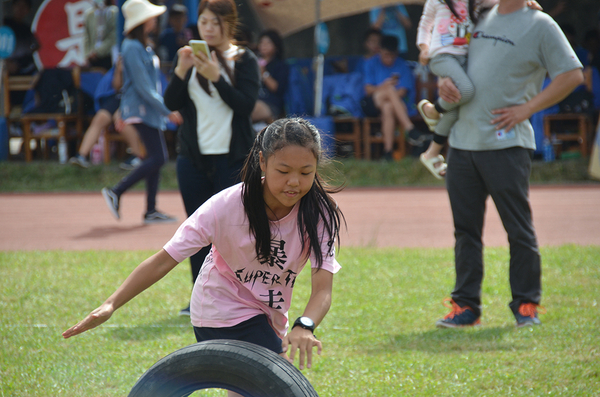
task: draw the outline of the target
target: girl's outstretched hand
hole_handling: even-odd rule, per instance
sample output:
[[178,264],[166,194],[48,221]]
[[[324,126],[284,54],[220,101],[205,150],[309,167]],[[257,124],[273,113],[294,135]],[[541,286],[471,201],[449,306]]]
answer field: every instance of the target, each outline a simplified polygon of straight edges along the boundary
[[114,310],[111,305],[105,303],[90,313],[86,318],[67,330],[62,334],[65,339],[79,334],[96,327],[100,325],[106,321],[111,317]]
[[322,347],[322,343],[315,337],[311,331],[300,327],[294,327],[283,339],[282,344],[283,352],[281,355],[293,364],[296,356],[296,351],[299,350],[299,369],[303,370],[306,362],[306,368],[311,368],[312,364],[313,347],[317,346],[317,354],[321,355]]

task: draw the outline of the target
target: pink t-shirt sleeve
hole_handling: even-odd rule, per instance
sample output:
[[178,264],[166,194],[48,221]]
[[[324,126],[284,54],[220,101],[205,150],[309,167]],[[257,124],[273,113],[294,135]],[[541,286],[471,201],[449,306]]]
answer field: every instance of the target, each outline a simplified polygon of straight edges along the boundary
[[213,207],[215,200],[210,199],[194,212],[187,220],[183,222],[174,235],[171,240],[166,243],[163,248],[172,258],[178,262],[182,261],[198,252],[202,248],[212,243],[214,238],[216,225]]
[[[324,225],[322,220],[319,225],[318,230],[319,235],[323,235],[324,237],[321,242],[321,249],[323,262],[321,268],[330,272],[333,274],[337,273],[341,268],[341,266],[335,258],[335,249],[336,241],[328,235],[328,233],[324,232]],[[313,253],[310,257],[311,264],[311,268],[317,268],[317,262]],[[332,249],[329,252],[329,247]]]

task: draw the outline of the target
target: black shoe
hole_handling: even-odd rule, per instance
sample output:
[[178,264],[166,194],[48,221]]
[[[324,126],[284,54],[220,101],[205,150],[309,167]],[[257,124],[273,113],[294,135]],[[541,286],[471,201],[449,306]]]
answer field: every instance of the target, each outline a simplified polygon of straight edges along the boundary
[[179,316],[190,316],[190,306],[189,303],[187,307],[180,310],[179,312]]
[[153,211],[146,213],[144,217],[144,222],[145,224],[168,223],[173,223],[177,221],[177,219],[166,214],[160,212],[156,210],[153,210]]
[[383,155],[383,160],[387,162],[389,162],[393,161],[393,154],[390,150],[389,152],[385,152]]
[[104,198],[109,209],[113,215],[116,219],[120,219],[119,210],[119,204],[120,198],[109,188],[104,187],[101,192]]
[[425,135],[415,128],[413,128],[413,129],[407,132],[406,137],[407,142],[411,145],[417,147],[422,147],[426,140],[426,139]]

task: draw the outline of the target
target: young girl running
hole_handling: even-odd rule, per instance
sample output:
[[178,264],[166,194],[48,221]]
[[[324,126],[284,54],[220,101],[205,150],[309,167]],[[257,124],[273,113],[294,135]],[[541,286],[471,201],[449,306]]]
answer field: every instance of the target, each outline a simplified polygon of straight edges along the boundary
[[[314,328],[319,325],[330,308],[333,276],[341,268],[336,260],[334,243],[338,238],[343,215],[329,194],[335,192],[327,188],[317,172],[322,153],[320,135],[316,128],[304,119],[279,119],[259,133],[242,171],[243,182],[217,193],[183,223],[170,241],[159,252],[142,262],[110,297],[83,320],[63,333],[66,339],[106,322],[117,309],[162,278],[179,263],[205,246],[213,243],[193,290],[191,300],[191,319],[197,340],[226,339],[243,340],[263,346],[293,361],[299,349],[299,368],[311,367],[313,346],[320,355],[322,344],[313,335]],[[287,315],[296,278],[309,259],[311,263],[312,277],[312,292],[303,314],[289,328]]]
[[[421,64],[425,65],[429,63],[430,69],[437,77],[450,77],[460,92],[461,98],[459,102],[449,103],[439,98],[434,104],[425,99],[418,103],[418,110],[434,135],[433,140],[427,150],[420,156],[420,160],[436,178],[441,179],[445,175],[446,165],[444,158],[440,154],[452,127],[458,117],[457,108],[472,99],[475,93],[474,87],[466,72],[468,44],[474,27],[482,10],[494,6],[499,0],[427,0],[418,26],[417,45],[420,49],[419,60]],[[534,1],[528,1],[528,7],[541,10],[539,4]]]

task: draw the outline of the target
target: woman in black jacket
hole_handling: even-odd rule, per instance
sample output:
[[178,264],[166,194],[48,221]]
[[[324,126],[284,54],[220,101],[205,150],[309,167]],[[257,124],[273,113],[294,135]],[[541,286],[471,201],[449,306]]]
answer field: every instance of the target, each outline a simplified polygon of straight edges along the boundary
[[[240,181],[239,173],[253,143],[255,134],[251,124],[250,116],[257,100],[260,85],[258,64],[255,56],[250,50],[234,44],[234,35],[237,22],[237,10],[233,0],[202,0],[199,7],[198,28],[202,39],[206,41],[211,51],[211,58],[201,53],[194,54],[189,46],[182,47],[178,52],[174,73],[164,94],[165,105],[170,109],[179,111],[183,117],[183,123],[178,130],[179,152],[177,160],[177,173],[179,186],[188,217],[202,204],[218,192]],[[190,258],[192,273],[193,284],[211,247],[207,246]],[[189,315],[189,306],[181,310],[180,315]]]

